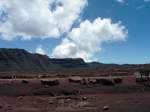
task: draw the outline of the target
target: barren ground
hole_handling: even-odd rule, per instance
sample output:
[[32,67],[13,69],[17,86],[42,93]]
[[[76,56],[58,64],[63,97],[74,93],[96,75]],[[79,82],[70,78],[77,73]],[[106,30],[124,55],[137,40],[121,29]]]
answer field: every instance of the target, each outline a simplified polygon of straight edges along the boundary
[[[26,79],[17,79],[11,84],[9,79],[1,79],[0,82],[0,112],[105,112],[150,112],[150,92],[146,92],[142,87],[138,85],[130,86],[112,86],[108,87],[97,85],[87,85],[75,84],[67,82],[67,79],[62,79],[60,80],[60,84],[61,85],[52,87],[52,86],[49,87],[41,85],[40,80],[34,79],[28,79],[29,83],[22,83],[21,81]],[[78,94],[74,95],[71,93],[77,91],[75,90],[80,90],[82,94]],[[64,91],[69,93],[69,95],[63,94]],[[108,107],[107,110],[103,110],[104,107]]]
[[[123,94],[125,93],[115,94],[96,94],[76,96],[61,96],[57,97],[43,96],[8,96],[1,96],[0,99],[0,112],[102,112],[104,111],[103,108],[104,106],[108,106],[109,108],[109,110],[105,110],[107,112],[149,112],[150,108],[150,94],[145,92],[143,93],[131,93]],[[83,97],[87,97],[87,100],[83,99]]]

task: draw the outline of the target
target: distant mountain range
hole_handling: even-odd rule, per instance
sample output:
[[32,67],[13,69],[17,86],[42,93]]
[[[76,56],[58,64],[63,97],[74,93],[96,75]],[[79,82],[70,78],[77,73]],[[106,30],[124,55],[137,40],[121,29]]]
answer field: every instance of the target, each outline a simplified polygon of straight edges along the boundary
[[135,69],[143,67],[150,68],[150,64],[136,65],[131,65],[125,64],[127,65],[109,64],[105,64],[97,62],[86,63],[83,59],[79,58],[73,59],[70,58],[62,59],[49,58],[48,56],[44,55],[30,53],[23,49],[16,49],[0,48],[0,71],[23,71],[27,70],[30,71],[35,70],[39,70],[43,71],[45,70],[49,71],[54,70],[52,71],[63,69],[80,69],[97,70],[114,69],[124,68],[129,69]]
[[87,63],[85,63],[83,59],[55,59],[49,58],[49,57],[45,55],[35,54],[30,53],[23,49],[12,49],[0,48],[0,71],[13,70],[45,70],[50,70],[58,68],[64,68],[69,67],[67,68],[83,67],[87,67]]

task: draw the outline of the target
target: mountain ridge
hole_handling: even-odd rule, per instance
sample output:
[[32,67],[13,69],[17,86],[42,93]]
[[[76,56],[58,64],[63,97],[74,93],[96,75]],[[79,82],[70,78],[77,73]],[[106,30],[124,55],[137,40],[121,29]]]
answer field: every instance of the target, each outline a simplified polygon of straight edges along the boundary
[[31,53],[23,49],[14,48],[16,49],[8,48],[0,48],[0,71],[7,70],[23,70],[36,69],[47,70],[58,67],[58,68],[65,67],[82,67],[87,66],[83,59],[79,58],[73,59],[69,58],[63,59],[50,58],[46,55],[43,55],[35,53]]
[[54,70],[52,71],[63,69],[84,69],[93,70],[93,71],[98,69],[99,70],[116,69],[124,68],[129,69],[136,69],[144,67],[149,68],[150,68],[150,64],[125,64],[121,65],[117,64],[106,64],[98,62],[94,62],[88,63],[83,60],[84,59],[78,58],[63,58],[65,59],[50,58],[46,55],[43,55],[35,53],[31,53],[23,49],[13,48],[0,48],[0,71],[13,71],[34,70],[45,71],[45,70],[49,71]]

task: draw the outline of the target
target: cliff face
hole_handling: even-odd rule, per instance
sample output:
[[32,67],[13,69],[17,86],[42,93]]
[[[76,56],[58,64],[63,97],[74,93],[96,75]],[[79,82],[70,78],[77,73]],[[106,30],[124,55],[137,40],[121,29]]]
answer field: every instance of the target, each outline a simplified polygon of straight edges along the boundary
[[69,67],[85,67],[86,65],[86,63],[81,59],[52,59],[45,55],[34,54],[30,53],[25,50],[21,49],[9,49],[1,48],[0,51],[0,71],[13,70],[45,70],[49,70],[58,68]]
[[44,56],[36,54],[32,54],[22,49],[0,49],[0,70],[14,70],[29,69],[45,69],[49,67],[51,65],[49,61],[48,62],[49,58],[46,56]]
[[63,67],[67,67],[71,68],[74,67],[72,68],[76,67],[74,68],[82,67],[86,67],[89,65],[85,63],[83,59],[79,58],[73,59],[69,58],[63,59],[56,59],[54,58],[49,60],[51,63],[59,65]]

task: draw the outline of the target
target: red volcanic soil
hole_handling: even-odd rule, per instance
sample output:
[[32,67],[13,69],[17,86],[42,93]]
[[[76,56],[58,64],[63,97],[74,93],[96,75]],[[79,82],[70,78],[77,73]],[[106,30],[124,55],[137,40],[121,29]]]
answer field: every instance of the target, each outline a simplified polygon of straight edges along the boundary
[[[50,78],[42,79],[32,78],[34,79],[17,79],[13,80],[9,79],[0,79],[0,112],[105,112],[149,112],[150,106],[150,93],[145,91],[145,87],[144,89],[143,86],[136,84],[137,85],[132,85],[134,81],[133,79],[129,80],[129,81],[131,85],[120,85],[104,86],[97,84],[85,84],[69,82],[67,78],[54,78],[54,79]],[[42,85],[40,80],[45,80],[43,81],[50,80],[55,80],[59,80],[60,85],[52,86]]]
[[[110,112],[149,112],[150,106],[150,94],[148,93],[134,93],[126,94],[122,93],[120,94],[95,94],[76,96],[61,96],[57,97],[43,96],[15,96],[17,97],[13,96],[1,96],[0,99],[0,112],[105,112],[103,111]],[[108,106],[108,110],[103,110],[104,107]],[[82,99],[85,98],[86,96],[86,99]]]

